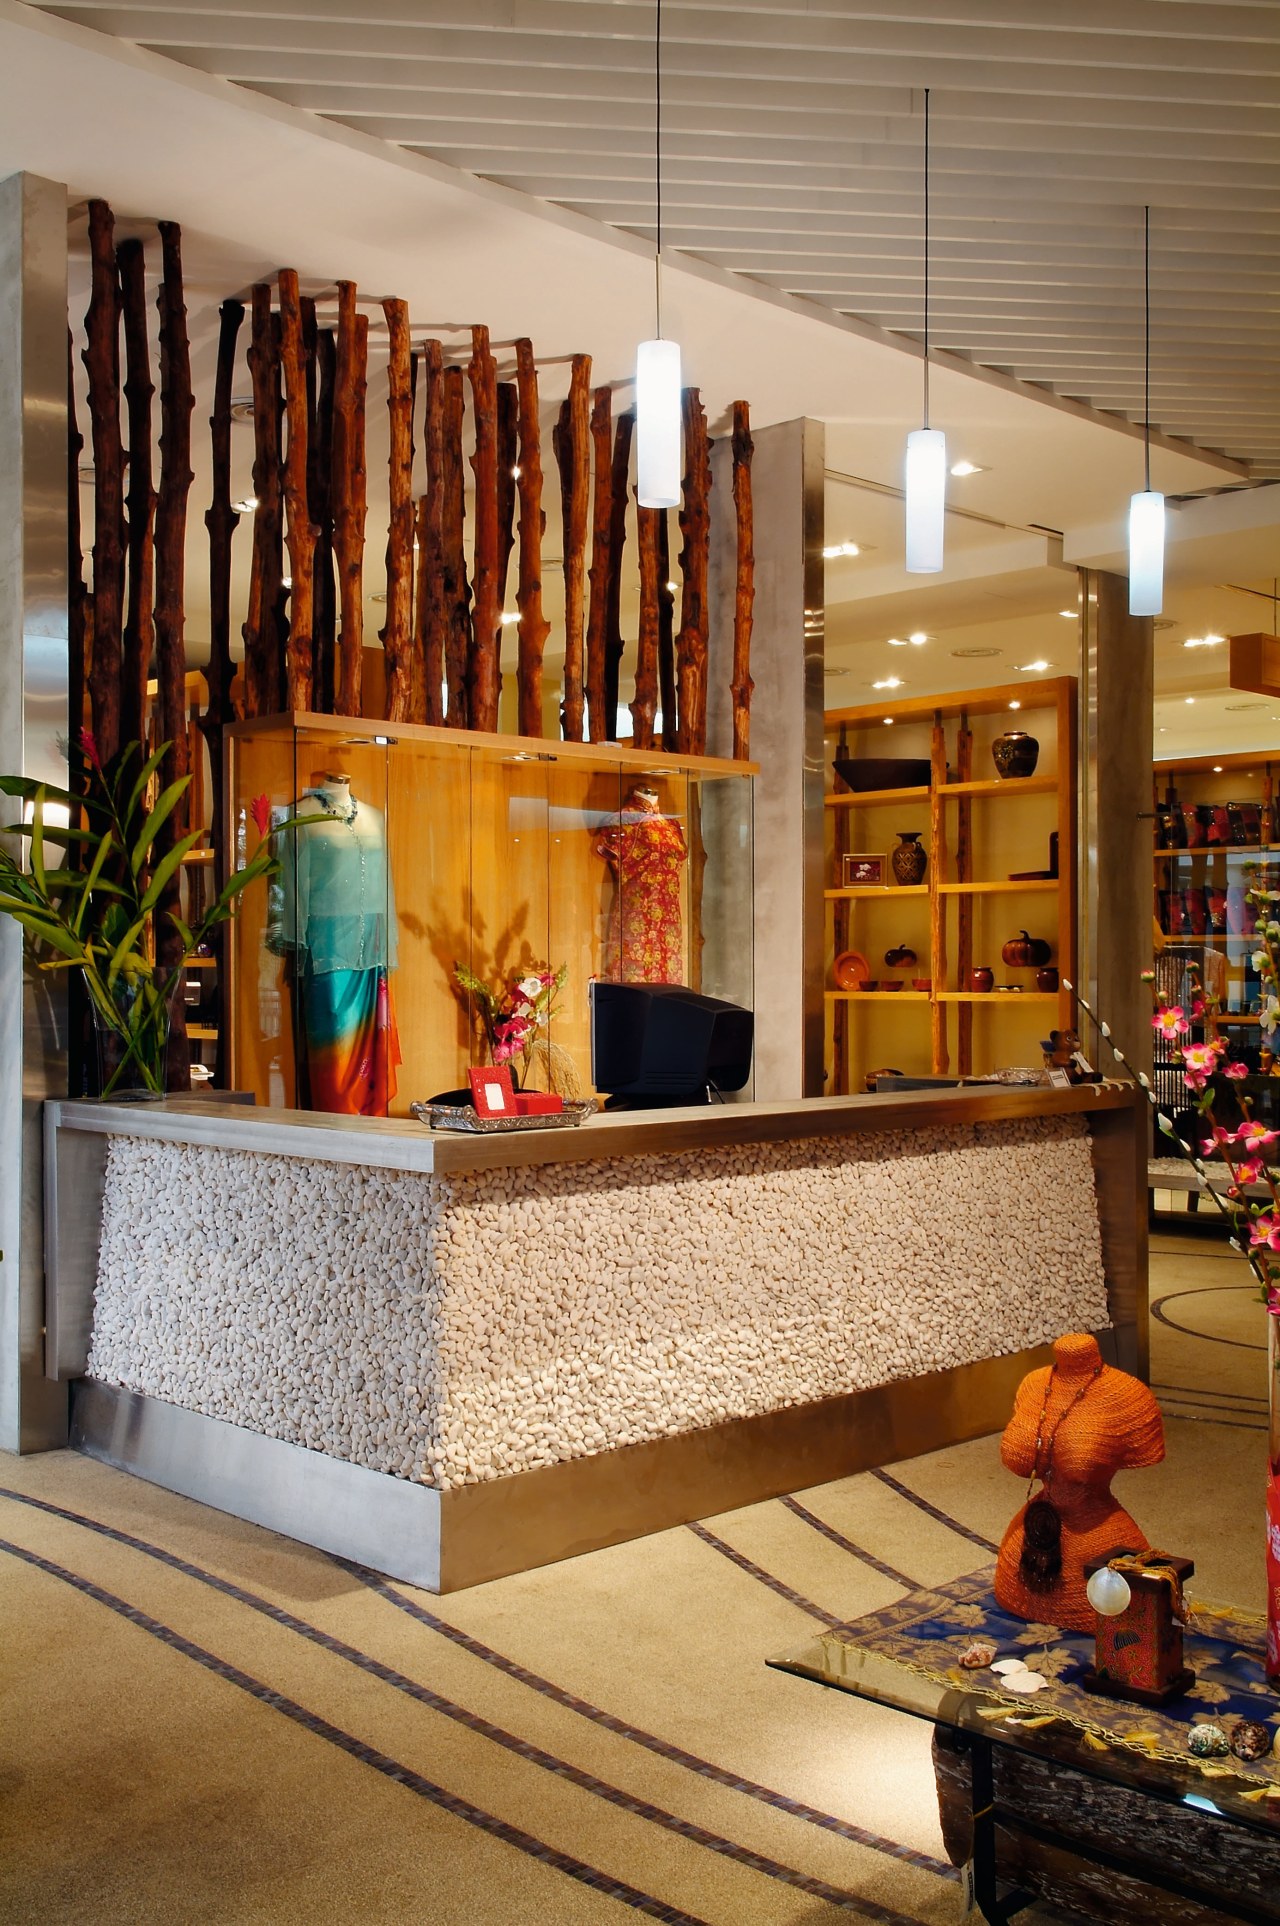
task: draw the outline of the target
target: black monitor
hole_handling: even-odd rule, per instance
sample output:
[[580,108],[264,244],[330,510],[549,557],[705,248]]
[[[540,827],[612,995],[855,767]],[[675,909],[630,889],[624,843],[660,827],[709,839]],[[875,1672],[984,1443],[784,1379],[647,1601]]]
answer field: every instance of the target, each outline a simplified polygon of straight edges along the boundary
[[753,1039],[753,1014],[747,1009],[676,985],[595,980],[590,985],[592,1078],[595,1089],[609,1094],[612,1107],[663,1107],[707,1103],[714,1094],[741,1091],[750,1076]]

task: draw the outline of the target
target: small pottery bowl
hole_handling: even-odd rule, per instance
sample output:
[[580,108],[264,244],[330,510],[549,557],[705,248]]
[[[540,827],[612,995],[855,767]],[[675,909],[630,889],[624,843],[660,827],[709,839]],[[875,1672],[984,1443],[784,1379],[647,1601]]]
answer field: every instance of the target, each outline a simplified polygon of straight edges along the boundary
[[889,979],[881,980],[880,987],[882,991],[891,992],[901,991],[904,982],[899,978]]
[[879,980],[873,979],[866,979],[856,986],[863,992],[876,992],[880,990],[881,984]]
[[837,988],[844,991],[856,990],[865,982],[869,974],[869,964],[861,953],[850,950],[841,953],[835,957],[832,968],[833,978]]
[[914,978],[911,986],[914,992],[923,993],[930,993],[932,988],[932,979],[928,977]]

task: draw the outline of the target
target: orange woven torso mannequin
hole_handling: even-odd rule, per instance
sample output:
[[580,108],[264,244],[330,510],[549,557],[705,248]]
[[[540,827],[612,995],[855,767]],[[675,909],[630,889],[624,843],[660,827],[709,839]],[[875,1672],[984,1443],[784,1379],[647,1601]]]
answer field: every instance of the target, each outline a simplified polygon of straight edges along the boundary
[[[1024,1563],[1026,1503],[1007,1530],[999,1552],[994,1589],[998,1604],[1018,1617],[1081,1631],[1093,1631],[1097,1617],[1086,1599],[1084,1564],[1121,1546],[1146,1549],[1149,1540],[1111,1494],[1110,1483],[1117,1470],[1154,1465],[1165,1456],[1162,1417],[1151,1390],[1129,1374],[1104,1364],[1095,1338],[1073,1333],[1054,1341],[1055,1365],[1031,1372],[1020,1385],[1000,1449],[1004,1464],[1023,1478],[1047,1478],[1047,1489],[1030,1497],[1047,1496],[1061,1521],[1060,1568],[1036,1582],[1033,1557]],[[1033,1525],[1032,1546],[1039,1542]]]

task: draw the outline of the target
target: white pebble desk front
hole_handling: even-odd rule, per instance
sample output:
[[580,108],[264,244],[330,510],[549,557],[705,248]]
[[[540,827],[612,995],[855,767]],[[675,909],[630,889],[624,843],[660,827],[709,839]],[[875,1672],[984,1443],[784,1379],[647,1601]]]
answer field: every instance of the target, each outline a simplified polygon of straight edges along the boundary
[[414,1122],[354,1120],[196,1100],[154,1106],[66,1103],[48,1105],[49,1375],[74,1378],[73,1441],[92,1454],[239,1515],[433,1589],[453,1589],[988,1432],[1003,1422],[1016,1381],[1062,1329],[1097,1330],[1118,1362],[1141,1370],[1145,1302],[1144,1117],[1126,1090],[960,1090],[603,1116],[578,1129],[480,1138],[431,1133]]

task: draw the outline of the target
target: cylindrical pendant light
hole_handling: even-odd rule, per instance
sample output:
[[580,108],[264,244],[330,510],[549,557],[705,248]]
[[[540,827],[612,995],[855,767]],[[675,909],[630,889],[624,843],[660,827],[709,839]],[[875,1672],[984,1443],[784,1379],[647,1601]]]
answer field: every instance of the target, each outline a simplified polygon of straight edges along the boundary
[[905,570],[911,573],[937,573],[943,569],[945,497],[947,471],[945,433],[929,427],[929,281],[930,259],[930,89],[924,89],[923,407],[923,427],[908,434],[904,478],[905,527]]
[[636,394],[637,499],[641,508],[664,509],[679,506],[681,495],[681,360],[679,344],[662,339],[661,286],[662,223],[661,101],[661,0],[655,0],[655,339],[639,343],[637,354]]
[[639,343],[637,351],[636,378],[636,432],[638,501],[641,507],[659,509],[679,507],[681,496],[681,355],[678,343],[658,338]]
[[1150,284],[1149,205],[1144,212],[1144,490],[1131,496],[1129,523],[1129,613],[1134,616],[1156,616],[1162,612],[1165,526],[1165,502],[1163,494],[1151,489],[1150,436]]

